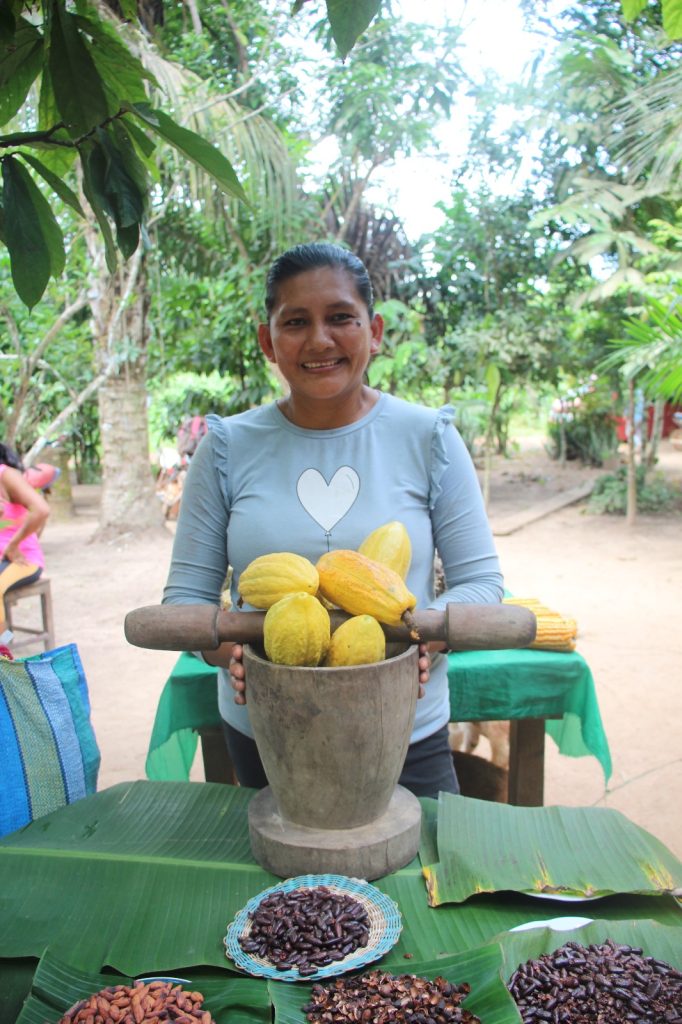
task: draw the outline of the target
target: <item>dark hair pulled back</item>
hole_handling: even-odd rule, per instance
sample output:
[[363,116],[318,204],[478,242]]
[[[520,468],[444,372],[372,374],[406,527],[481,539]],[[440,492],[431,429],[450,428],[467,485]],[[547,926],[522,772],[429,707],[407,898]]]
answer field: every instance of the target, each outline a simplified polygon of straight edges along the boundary
[[2,443],[0,443],[0,463],[23,472],[24,468],[23,464],[19,456],[14,450]]
[[370,319],[374,316],[372,287],[366,267],[356,255],[338,245],[330,243],[307,243],[294,246],[277,257],[269,269],[266,280],[266,288],[265,305],[268,318],[271,316],[276,302],[278,286],[285,281],[305,272],[325,266],[343,269],[352,276],[357,290],[368,311]]

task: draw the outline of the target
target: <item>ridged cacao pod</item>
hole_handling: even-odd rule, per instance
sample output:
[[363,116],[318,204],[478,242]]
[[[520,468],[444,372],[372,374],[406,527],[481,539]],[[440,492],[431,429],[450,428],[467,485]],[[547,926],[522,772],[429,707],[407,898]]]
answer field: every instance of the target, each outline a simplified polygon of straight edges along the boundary
[[386,655],[386,644],[384,632],[378,621],[370,615],[360,615],[352,617],[341,624],[332,634],[329,649],[323,665],[330,667],[370,664],[384,660]]
[[356,551],[343,549],[326,553],[317,563],[321,592],[327,599],[352,615],[371,615],[380,622],[394,626],[403,624],[403,615],[416,607],[416,598],[408,589],[398,573]]
[[293,553],[279,552],[257,557],[243,570],[239,578],[238,589],[240,596],[240,604],[245,602],[258,609],[268,609],[287,594],[304,592],[315,596],[319,586],[319,578],[316,568],[307,558]]
[[309,593],[301,592],[286,595],[270,607],[265,616],[263,629],[265,653],[270,662],[292,666],[317,666],[325,657],[329,647],[331,628],[329,614],[317,599]]
[[405,581],[412,557],[411,541],[406,528],[400,521],[392,521],[379,527],[370,533],[358,548],[360,553],[394,570]]

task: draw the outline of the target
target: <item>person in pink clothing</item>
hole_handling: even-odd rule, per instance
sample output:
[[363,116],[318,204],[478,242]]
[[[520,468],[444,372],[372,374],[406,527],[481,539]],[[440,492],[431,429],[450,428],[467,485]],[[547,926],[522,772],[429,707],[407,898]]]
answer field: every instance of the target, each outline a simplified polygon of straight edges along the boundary
[[6,445],[0,443],[0,636],[6,629],[4,602],[4,594],[15,587],[29,583],[39,578],[45,566],[45,561],[39,538],[50,512],[49,506],[44,496],[27,482],[21,461],[16,453]]

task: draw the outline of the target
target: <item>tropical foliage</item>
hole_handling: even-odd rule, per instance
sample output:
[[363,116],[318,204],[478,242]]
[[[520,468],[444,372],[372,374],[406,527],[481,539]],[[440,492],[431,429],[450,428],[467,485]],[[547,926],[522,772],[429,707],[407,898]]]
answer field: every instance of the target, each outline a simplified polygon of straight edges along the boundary
[[[372,385],[433,405],[452,403],[463,435],[477,458],[508,447],[510,418],[531,394],[539,412],[599,367],[601,403],[575,453],[596,462],[610,449],[612,415],[624,411],[631,381],[650,398],[680,399],[680,81],[675,4],[577,0],[550,21],[542,5],[521,0],[529,24],[542,27],[548,42],[525,81],[508,88],[492,72],[477,79],[464,71],[460,29],[410,25],[380,0],[358,0],[351,4],[303,0],[286,8],[269,0],[166,4],[10,0],[0,24],[0,156],[3,167],[0,245],[0,431],[33,459],[48,440],[64,436],[80,473],[101,472],[113,495],[107,519],[138,520],[125,495],[150,486],[149,450],[174,441],[178,417],[210,408],[230,413],[268,399],[281,387],[259,355],[254,328],[261,314],[265,269],[281,247],[304,238],[336,239],[366,260],[387,330],[385,346],[368,371]],[[465,155],[452,166],[451,196],[439,204],[440,224],[426,236],[412,237],[389,201],[381,202],[374,182],[414,154],[438,156],[440,126],[450,121],[469,136]],[[127,482],[117,454],[122,447],[139,470]],[[548,429],[557,455],[567,450],[555,424]],[[123,408],[135,429],[130,437],[118,432]]]

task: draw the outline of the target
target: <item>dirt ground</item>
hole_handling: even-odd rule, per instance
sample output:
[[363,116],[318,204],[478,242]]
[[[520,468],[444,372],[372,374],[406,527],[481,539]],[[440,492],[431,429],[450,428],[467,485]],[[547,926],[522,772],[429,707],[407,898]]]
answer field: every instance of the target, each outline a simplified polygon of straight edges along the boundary
[[[577,619],[579,627],[578,649],[593,671],[600,708],[613,759],[614,772],[606,789],[601,767],[594,757],[570,758],[559,754],[551,738],[546,740],[545,803],[569,805],[606,805],[619,809],[682,857],[682,751],[680,726],[682,703],[682,514],[643,516],[629,529],[623,518],[588,515],[583,501],[565,507],[496,539],[507,586],[515,595],[536,596],[550,606]],[[144,650],[127,645],[123,632],[124,615],[132,608],[159,603],[171,554],[172,526],[141,542],[125,536],[116,542],[91,542],[97,524],[98,488],[78,486],[73,488],[75,514],[69,519],[50,519],[43,538],[53,595],[57,644],[76,642],[90,683],[93,721],[102,754],[99,788],[144,776],[145,758],[159,695],[178,655]],[[529,510],[601,473],[569,463],[564,470],[546,456],[540,439],[524,440],[514,458],[495,461],[489,510],[493,529],[509,522],[509,515]],[[682,484],[682,452],[663,442],[660,465],[667,478]],[[198,757],[191,776],[200,781],[202,770]],[[486,754],[485,739],[478,750]]]

